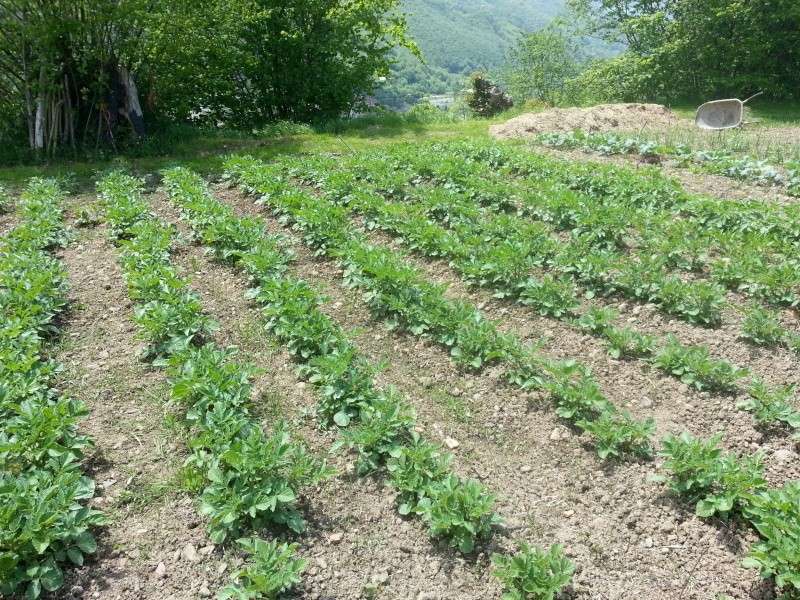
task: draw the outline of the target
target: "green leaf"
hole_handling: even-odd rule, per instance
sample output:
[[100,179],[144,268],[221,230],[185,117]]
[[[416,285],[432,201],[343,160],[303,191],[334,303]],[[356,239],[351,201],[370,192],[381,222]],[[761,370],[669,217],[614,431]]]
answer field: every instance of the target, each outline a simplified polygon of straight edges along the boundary
[[340,427],[346,427],[350,424],[351,420],[350,416],[347,412],[341,411],[335,414],[333,418],[334,422]]
[[95,552],[97,548],[96,540],[91,533],[87,532],[82,532],[76,540],[76,545],[85,553],[90,554]]

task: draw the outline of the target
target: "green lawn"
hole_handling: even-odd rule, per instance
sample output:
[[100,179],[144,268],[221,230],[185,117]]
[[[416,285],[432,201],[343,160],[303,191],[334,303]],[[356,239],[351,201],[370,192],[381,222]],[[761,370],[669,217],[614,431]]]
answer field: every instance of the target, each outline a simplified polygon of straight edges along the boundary
[[445,123],[384,123],[370,120],[343,127],[341,132],[311,132],[292,135],[262,135],[223,131],[202,135],[188,133],[185,141],[171,142],[167,153],[155,156],[140,156],[124,155],[103,160],[56,160],[43,164],[0,167],[0,181],[12,188],[18,187],[32,176],[73,176],[80,188],[92,185],[98,173],[117,166],[124,166],[140,174],[155,172],[172,165],[186,166],[207,175],[219,172],[225,156],[234,153],[247,153],[265,160],[281,154],[309,152],[350,152],[400,141],[421,141],[434,139],[475,138],[488,136],[488,127],[495,122],[502,122],[504,117],[493,120],[475,119]]
[[[490,124],[504,121],[519,113],[520,109],[513,110],[493,119],[473,119],[435,123],[413,122],[395,115],[381,116],[329,124],[315,130],[304,128],[303,132],[287,135],[278,128],[258,134],[221,130],[214,131],[193,129],[188,126],[178,126],[166,135],[153,138],[146,147],[114,157],[71,160],[62,158],[39,164],[0,166],[0,181],[12,190],[32,176],[73,177],[80,188],[88,189],[100,173],[116,166],[123,166],[139,174],[156,172],[167,166],[184,165],[207,175],[220,172],[223,158],[231,153],[248,153],[265,160],[282,154],[309,152],[349,152],[399,141],[422,141],[434,139],[473,138],[487,137]],[[753,121],[742,129],[711,133],[686,127],[664,132],[656,136],[661,143],[685,143],[693,147],[719,149],[768,159],[800,158],[800,142],[791,135],[779,135],[767,128],[800,126],[800,104],[775,104],[755,99],[749,107],[748,120]],[[672,107],[681,117],[692,119],[697,106],[685,104]]]

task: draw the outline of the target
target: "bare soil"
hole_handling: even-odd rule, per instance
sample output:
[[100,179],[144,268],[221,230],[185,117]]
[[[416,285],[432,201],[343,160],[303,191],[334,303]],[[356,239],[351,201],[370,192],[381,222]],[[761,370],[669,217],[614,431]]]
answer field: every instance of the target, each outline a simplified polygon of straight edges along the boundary
[[[80,429],[92,437],[96,445],[87,458],[86,467],[98,488],[93,504],[106,513],[111,523],[99,531],[99,550],[83,568],[68,572],[68,582],[57,595],[63,599],[96,598],[115,600],[149,598],[187,600],[199,597],[220,578],[225,561],[208,541],[192,500],[181,491],[174,480],[185,454],[177,432],[165,426],[167,389],[163,375],[138,359],[144,345],[137,337],[124,279],[116,261],[116,251],[107,239],[107,228],[77,230],[78,238],[58,254],[69,273],[71,310],[63,324],[64,342],[54,358],[65,365],[59,386],[67,393],[85,402],[90,412]],[[195,560],[187,560],[185,549],[190,546],[198,552]],[[163,576],[155,572],[163,562]]]
[[665,106],[656,104],[624,103],[620,104],[606,104],[585,108],[557,108],[535,113],[527,113],[511,119],[505,123],[491,126],[489,130],[491,136],[498,139],[510,139],[531,137],[544,132],[571,131],[578,129],[588,132],[601,132],[619,130],[640,130],[648,128],[663,128],[675,126],[679,121],[678,116]]

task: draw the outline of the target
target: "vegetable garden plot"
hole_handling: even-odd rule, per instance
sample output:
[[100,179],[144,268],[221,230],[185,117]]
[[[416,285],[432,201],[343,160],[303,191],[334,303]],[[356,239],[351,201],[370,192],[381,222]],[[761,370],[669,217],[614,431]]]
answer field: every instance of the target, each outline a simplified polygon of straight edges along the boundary
[[[281,183],[279,170],[245,160],[231,163],[231,170],[265,201],[274,207],[283,218],[301,231],[307,243],[322,253],[334,256],[345,266],[346,272],[363,272],[360,265],[363,260],[357,251],[369,252],[370,248],[361,246],[346,233],[346,227],[335,224],[343,222],[341,213],[317,201],[305,198],[303,193],[288,189]],[[709,450],[711,458],[708,469],[700,476],[705,482],[698,487],[693,483],[689,485],[693,493],[703,498],[702,507],[698,506],[698,514],[706,517],[721,513],[726,518],[731,514],[749,514],[743,508],[753,502],[760,502],[766,492],[760,473],[761,467],[758,457],[737,457],[733,455],[721,455],[714,442],[710,442]],[[673,441],[669,438],[664,443],[664,456],[680,455],[685,457],[704,452],[701,445],[695,451],[691,437]],[[370,300],[383,291],[386,284],[379,286],[372,282],[358,281],[359,287],[364,287]],[[779,585],[786,585],[794,567],[791,559],[782,564],[783,576],[777,578]],[[395,268],[395,275],[387,275],[389,280],[393,280],[402,287],[409,285],[412,279]],[[681,458],[676,458],[671,464],[680,480]],[[660,354],[663,362],[667,363],[667,349],[673,353],[674,341]],[[774,572],[762,561],[762,572],[767,576]],[[796,524],[791,517],[783,524],[791,530]],[[350,189],[351,198],[358,195],[357,190]],[[682,361],[691,357],[682,350]],[[678,492],[682,484],[676,483],[674,488]],[[757,529],[763,533],[762,528],[751,521]],[[784,559],[783,550],[775,549]],[[376,277],[369,271],[367,278]],[[736,485],[732,483],[733,479],[740,480]],[[698,359],[708,360],[698,354]],[[747,564],[754,565],[753,559]],[[688,458],[690,462],[698,459]]]
[[[286,271],[287,256],[278,249],[278,241],[267,236],[263,223],[256,219],[236,218],[230,208],[213,199],[197,175],[175,168],[164,175],[173,201],[181,207],[199,239],[213,249],[218,260],[244,269],[253,281],[252,297],[263,306],[268,328],[283,342],[302,365],[300,372],[322,392],[316,413],[323,426],[343,428],[342,445],[357,453],[357,474],[372,474],[385,466],[391,484],[398,492],[398,513],[421,517],[427,524],[432,537],[444,540],[464,554],[470,554],[491,535],[500,518],[492,510],[494,499],[480,483],[460,478],[449,471],[450,456],[420,437],[414,429],[414,412],[393,389],[377,389],[372,382],[373,367],[364,360],[338,327],[319,310],[320,298],[306,283],[291,278]],[[509,569],[498,569],[498,576],[510,591],[537,582],[543,591],[552,594],[568,582],[573,568],[558,546],[552,546],[548,554],[523,544],[515,561],[539,561],[520,572]],[[496,554],[498,564],[504,565],[512,559]]]
[[[521,597],[531,589],[546,597],[574,581],[573,597],[652,591],[655,597],[701,597],[704,589],[745,598],[760,575],[778,592],[797,593],[800,487],[794,482],[798,412],[796,390],[760,367],[771,353],[786,363],[798,341],[792,309],[798,298],[794,209],[692,197],[658,175],[588,167],[532,157],[506,146],[453,143],[417,147],[397,146],[356,156],[284,158],[272,164],[233,158],[227,165],[231,177],[256,196],[304,248],[303,273],[312,281],[345,284],[335,294],[364,324],[379,320],[399,333],[358,349],[369,333],[347,334],[337,319],[346,315],[327,304],[315,288],[299,279],[282,239],[269,234],[265,219],[240,217],[213,197],[200,177],[179,168],[165,172],[166,189],[196,238],[220,264],[240,270],[252,283],[251,297],[272,335],[296,357],[300,378],[318,393],[313,412],[319,427],[334,432],[357,474],[385,481],[396,496],[392,519],[408,518],[426,529],[446,561],[469,560],[469,589]],[[171,259],[175,229],[151,215],[139,181],[116,172],[98,184],[140,330],[147,343],[146,362],[168,375],[170,402],[179,408],[190,456],[182,474],[199,499],[209,538],[226,552],[249,556],[219,598],[271,597],[298,585],[312,552],[316,514],[304,524],[299,497],[331,472],[272,411],[265,426],[253,404],[253,368],[245,355],[213,343],[215,325]],[[522,398],[513,412],[526,442],[545,445],[553,427],[574,430],[543,451],[521,452],[465,434],[454,458],[421,436],[424,430],[444,438],[429,417],[442,418],[421,385],[406,386],[396,373],[413,377],[414,369],[398,369],[391,378],[403,391],[377,385],[376,364],[395,343],[404,351],[392,360],[415,364],[404,356],[422,347],[431,369],[444,360],[449,380],[489,381],[508,399]],[[587,361],[596,368],[608,353],[607,369],[627,373],[661,373],[672,391],[684,383],[694,404],[721,412],[703,422],[720,424],[726,435],[715,438],[705,426],[680,434],[693,412],[659,406],[657,436],[644,404],[629,416],[602,369],[595,380],[574,344],[556,360],[538,347],[524,344],[505,318],[524,323],[525,314],[590,343],[598,353]],[[679,321],[682,333],[741,329],[742,346],[758,354],[758,360],[724,361],[716,350],[657,329]],[[79,561],[77,551],[55,550],[42,571],[25,569],[16,592],[34,594],[57,584],[62,563]],[[21,225],[1,243],[4,250],[29,234],[54,239],[45,203],[34,207],[46,219],[26,230],[31,213],[23,201],[14,217]],[[655,308],[646,307],[635,325],[607,309],[612,298],[655,306],[667,316],[651,325]],[[62,277],[41,247],[33,245],[38,277],[50,278],[57,313]],[[74,442],[75,471],[85,439],[74,428],[77,411],[59,424]],[[523,453],[528,464],[524,479],[535,491],[508,490]],[[455,433],[486,425],[491,409],[479,408],[477,420],[462,422]],[[0,305],[20,289],[6,276],[0,289]],[[50,368],[39,356],[48,339],[32,344],[36,370]],[[525,402],[550,400],[537,415],[525,415]],[[747,295],[747,308],[738,316],[730,307],[731,300]],[[402,588],[371,582],[364,595]],[[725,547],[714,534],[742,543],[741,551]],[[343,543],[339,551],[357,554],[357,543]],[[735,398],[751,414],[731,412]],[[499,511],[512,519],[512,526],[499,526]],[[455,294],[432,280],[457,283]],[[494,465],[504,472],[486,477],[484,468]],[[532,458],[546,457],[557,465],[537,464]],[[475,306],[492,295],[487,312]],[[420,403],[420,421],[407,398]],[[184,254],[189,270],[198,254]],[[311,264],[326,264],[318,276]],[[590,510],[608,504],[608,514]],[[287,542],[303,539],[303,550]],[[659,518],[673,528],[661,531]],[[47,401],[63,401],[46,391]]]
[[[533,275],[557,250],[557,243],[550,238],[543,227],[527,224],[508,214],[497,217],[481,212],[469,201],[448,192],[437,194],[435,187],[426,195],[415,195],[408,189],[387,197],[403,197],[393,202],[386,200],[372,181],[362,179],[326,160],[307,161],[286,161],[281,168],[321,188],[328,198],[351,211],[365,216],[368,227],[381,228],[397,236],[412,249],[423,256],[447,260],[468,284],[489,288],[500,298],[508,298],[533,309],[542,315],[560,319],[604,339],[611,357],[643,358],[659,369],[698,389],[727,394],[737,391],[747,371],[722,360],[712,358],[705,347],[682,346],[674,337],[658,337],[640,332],[628,326],[613,325],[616,315],[609,309],[590,308],[582,314],[576,311],[578,300],[572,283],[547,275],[540,279]],[[796,430],[800,415],[786,400],[792,394],[770,389],[757,379],[750,386],[751,399],[741,405],[760,414],[759,422],[763,422],[765,404],[772,405],[782,421]],[[765,322],[752,323],[750,333],[764,343],[778,343],[789,334],[768,317]],[[759,339],[767,334],[775,334],[769,341]],[[612,447],[602,452],[616,453]],[[764,313],[765,308],[750,314]],[[756,396],[766,400],[763,404]]]

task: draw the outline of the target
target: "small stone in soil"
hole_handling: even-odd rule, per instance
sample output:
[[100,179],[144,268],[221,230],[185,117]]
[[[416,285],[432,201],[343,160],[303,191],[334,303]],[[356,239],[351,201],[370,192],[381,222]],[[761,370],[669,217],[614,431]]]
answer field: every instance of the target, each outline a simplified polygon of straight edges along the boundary
[[328,539],[330,543],[335,544],[337,544],[341,542],[343,538],[343,534],[341,532],[337,532],[331,534]]
[[451,450],[458,448],[460,444],[456,439],[449,437],[444,438],[444,443],[447,448]]
[[190,562],[197,563],[201,561],[201,557],[193,544],[187,544],[183,549],[181,554],[184,559]]

